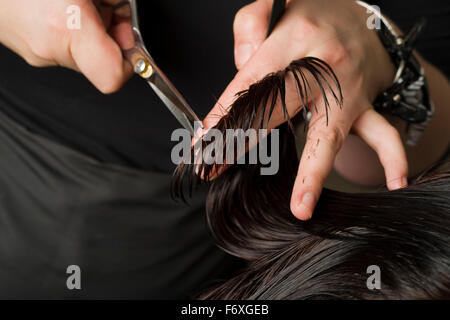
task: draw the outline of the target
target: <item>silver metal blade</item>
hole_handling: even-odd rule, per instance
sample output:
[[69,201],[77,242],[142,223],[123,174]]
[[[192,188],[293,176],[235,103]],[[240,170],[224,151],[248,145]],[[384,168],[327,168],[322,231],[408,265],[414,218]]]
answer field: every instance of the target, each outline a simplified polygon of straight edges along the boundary
[[196,121],[202,122],[200,120],[181,96],[175,89],[171,88],[172,86],[156,72],[147,82],[179,122],[185,128],[190,132],[192,136],[194,135],[193,122]]

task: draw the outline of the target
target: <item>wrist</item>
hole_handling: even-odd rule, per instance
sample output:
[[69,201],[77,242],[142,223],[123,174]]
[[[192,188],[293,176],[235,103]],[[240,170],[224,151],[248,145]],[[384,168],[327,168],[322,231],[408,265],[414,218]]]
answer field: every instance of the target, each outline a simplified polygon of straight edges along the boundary
[[375,25],[376,32],[380,40],[390,57],[396,69],[395,78],[393,82],[388,88],[378,95],[374,103],[374,107],[377,111],[390,114],[398,117],[405,121],[408,125],[409,136],[407,144],[412,146],[416,145],[421,137],[424,130],[430,121],[434,113],[434,107],[431,99],[427,80],[425,77],[424,69],[414,54],[414,48],[426,25],[426,19],[421,18],[407,34],[401,34],[395,30],[394,26],[381,14],[378,7],[371,6],[362,1],[356,1],[357,4],[365,8],[373,14],[378,21]]
[[364,88],[367,98],[371,101],[375,101],[377,96],[392,85],[395,77],[396,69],[387,51],[376,32],[376,25],[372,25],[374,17],[373,13],[369,11],[365,8],[360,6],[353,0],[349,0],[348,4],[358,17],[357,27],[362,30],[358,37],[361,50],[359,56],[363,67],[362,70],[365,80],[365,84]]

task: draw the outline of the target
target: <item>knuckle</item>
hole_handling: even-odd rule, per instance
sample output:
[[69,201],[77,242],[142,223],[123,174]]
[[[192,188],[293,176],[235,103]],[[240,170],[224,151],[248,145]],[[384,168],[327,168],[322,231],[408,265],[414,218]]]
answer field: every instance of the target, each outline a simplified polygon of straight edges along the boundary
[[330,145],[334,146],[337,150],[341,148],[345,139],[345,135],[343,131],[339,126],[334,126],[336,127],[332,127],[323,134],[323,138],[330,143]]
[[323,53],[323,59],[330,65],[335,66],[344,65],[345,67],[358,66],[355,64],[348,64],[353,61],[350,50],[339,40],[333,40],[327,45],[327,49]]
[[342,126],[331,126],[333,127],[329,127],[322,129],[320,129],[314,132],[314,137],[310,137],[311,141],[313,139],[322,141],[326,143],[336,152],[340,149],[344,142],[346,136],[344,130],[340,127]]
[[[310,128],[308,132],[309,134],[310,135],[311,135],[320,128],[322,127],[326,127],[327,123],[327,117],[325,112],[320,112],[319,110],[319,113],[314,115],[309,125]],[[311,109],[310,108],[311,112],[315,112]]]
[[296,17],[294,21],[290,25],[289,32],[291,40],[292,38],[296,42],[303,43],[304,40],[308,38],[314,38],[320,31],[320,26],[318,22],[312,19],[304,17]]
[[49,45],[47,45],[43,42],[38,42],[40,43],[30,43],[29,47],[32,54],[40,59],[47,60],[52,60],[52,53]]
[[45,67],[46,65],[43,61],[32,54],[26,54],[28,55],[23,55],[23,59],[24,59],[26,63],[33,67]]
[[309,175],[309,180],[315,184],[315,186],[322,186],[325,184],[327,177],[327,176],[322,170],[318,170],[316,171],[312,171]]
[[50,10],[46,11],[44,19],[45,23],[45,27],[47,30],[47,32],[52,32],[53,34],[57,34],[57,35],[65,33],[67,30],[67,15],[65,14],[61,14],[59,8],[55,7],[55,9],[50,8]]
[[256,14],[252,8],[252,5],[247,5],[239,10],[234,19],[233,27],[235,33],[244,31],[251,33],[259,30],[261,26],[261,21],[260,17]]
[[48,60],[52,60],[58,52],[57,49],[61,48],[66,42],[66,36],[68,31],[66,25],[65,15],[63,15],[59,12],[55,12],[51,10],[45,13],[44,22],[44,31],[39,39],[32,39],[29,46],[32,53],[36,56],[41,59]]

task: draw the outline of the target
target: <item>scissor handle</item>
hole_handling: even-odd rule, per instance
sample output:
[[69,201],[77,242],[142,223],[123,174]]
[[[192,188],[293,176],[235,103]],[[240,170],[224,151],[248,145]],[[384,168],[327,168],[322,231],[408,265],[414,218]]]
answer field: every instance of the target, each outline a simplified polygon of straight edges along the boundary
[[130,5],[130,10],[132,29],[133,36],[135,44],[133,48],[123,50],[124,57],[131,63],[133,67],[135,72],[145,79],[149,79],[153,75],[155,71],[154,64],[153,60],[145,46],[141,33],[139,25],[139,20],[138,9],[136,0],[123,0],[118,6]]
[[[132,32],[135,43],[133,48],[123,51],[124,57],[134,66],[134,71],[147,81],[152,88],[182,125],[190,131],[193,136],[194,132],[191,121],[201,123],[198,117],[181,95],[165,75],[159,69],[153,60],[145,46],[139,27],[139,21],[137,5],[137,0],[124,0],[119,5],[129,5],[132,25]],[[274,4],[272,10],[271,25],[268,31],[271,32],[275,25],[283,14],[286,0],[274,0]]]
[[139,74],[143,79],[149,79],[155,72],[155,65],[150,55],[146,49],[142,42],[136,42],[135,47],[123,51],[124,56],[132,65],[134,69],[135,73]]
[[131,10],[131,15],[132,27],[139,32],[139,36],[140,36],[139,27],[139,19],[137,5],[137,0],[127,0],[130,6]]

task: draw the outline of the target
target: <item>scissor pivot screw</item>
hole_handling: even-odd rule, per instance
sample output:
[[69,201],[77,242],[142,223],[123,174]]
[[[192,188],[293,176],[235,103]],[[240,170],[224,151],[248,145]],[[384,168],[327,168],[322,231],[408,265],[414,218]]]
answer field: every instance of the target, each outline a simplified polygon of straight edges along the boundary
[[135,72],[139,74],[143,73],[147,67],[147,64],[144,59],[140,59],[136,62],[135,67]]
[[152,75],[153,71],[153,69],[151,65],[146,61],[143,59],[138,59],[135,64],[134,71],[142,77],[144,78],[148,78]]

